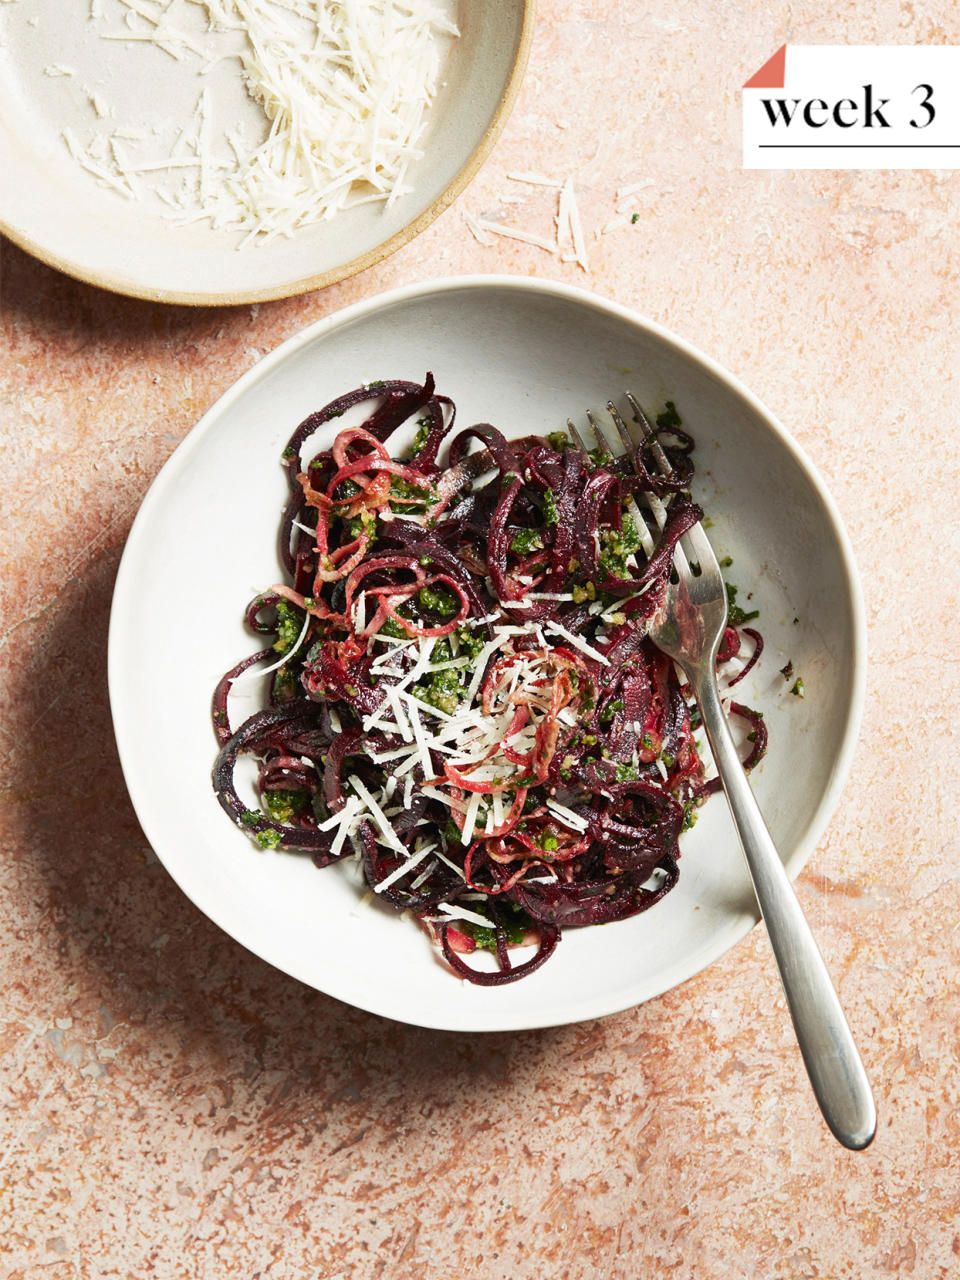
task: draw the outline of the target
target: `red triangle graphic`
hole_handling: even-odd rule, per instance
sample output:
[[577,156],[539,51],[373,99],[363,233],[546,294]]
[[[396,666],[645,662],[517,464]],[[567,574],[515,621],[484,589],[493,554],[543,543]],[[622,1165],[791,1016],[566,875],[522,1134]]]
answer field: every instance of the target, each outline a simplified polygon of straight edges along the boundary
[[785,74],[785,61],[787,45],[785,44],[761,67],[757,73],[744,84],[743,88],[784,88]]

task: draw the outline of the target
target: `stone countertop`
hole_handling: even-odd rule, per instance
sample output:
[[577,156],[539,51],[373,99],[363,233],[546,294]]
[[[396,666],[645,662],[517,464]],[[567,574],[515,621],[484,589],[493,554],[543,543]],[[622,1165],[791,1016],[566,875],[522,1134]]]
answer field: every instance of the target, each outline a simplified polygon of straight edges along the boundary
[[[678,1280],[944,1278],[960,1272],[960,850],[950,744],[960,712],[952,631],[958,612],[958,351],[954,315],[960,283],[960,175],[949,172],[743,172],[739,155],[739,86],[781,43],[960,43],[960,26],[951,4],[845,3],[833,17],[808,0],[792,3],[541,0],[529,72],[505,133],[470,188],[424,234],[385,262],[327,291],[258,306],[190,309],[125,299],[73,281],[2,244],[2,649],[0,932],[0,1272],[12,1277],[209,1277],[625,1280],[667,1273]],[[432,276],[503,271],[580,284],[644,312],[720,360],[767,403],[817,464],[839,505],[862,573],[868,621],[868,697],[859,747],[841,805],[797,885],[875,1083],[881,1126],[869,1151],[849,1154],[829,1138],[811,1097],[761,928],[709,969],[660,999],[602,1021],[522,1034],[454,1035],[400,1026],[348,1008],[274,971],[222,934],[181,895],[146,844],[126,795],[111,731],[104,666],[111,590],[124,540],[147,485],[200,415],[257,359],[304,325],[364,296]],[[507,179],[518,168],[572,176],[589,241],[590,272],[515,241],[481,246],[466,229],[464,213],[501,218],[549,235],[555,196]],[[624,185],[651,181],[635,198],[638,220],[596,239]]]

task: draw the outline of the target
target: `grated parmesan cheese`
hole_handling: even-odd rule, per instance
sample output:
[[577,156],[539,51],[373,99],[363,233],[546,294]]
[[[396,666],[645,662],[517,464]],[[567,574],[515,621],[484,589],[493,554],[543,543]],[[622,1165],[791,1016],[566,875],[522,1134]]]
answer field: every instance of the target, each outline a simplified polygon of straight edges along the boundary
[[473,793],[468,802],[461,835],[461,843],[464,847],[468,847],[472,838],[479,812],[481,797],[480,793]]
[[563,185],[560,181],[532,171],[516,172],[506,174],[507,179],[513,181],[532,185],[545,186],[551,188],[558,189]]
[[400,879],[417,866],[431,853],[436,849],[436,844],[428,844],[416,852],[394,870],[374,887],[374,893],[381,893],[387,888]]
[[383,838],[383,842],[406,858],[409,851],[399,838],[377,802],[363,783],[356,775],[351,775],[348,779],[367,811],[371,815]]
[[574,811],[561,804],[551,797],[547,799],[546,804],[549,811],[566,826],[577,831],[582,832],[588,828],[588,822]]
[[555,254],[559,251],[555,242],[537,234],[523,229],[485,219],[475,219],[477,226],[481,231],[512,239],[538,247]]
[[[336,826],[338,850],[348,836],[357,848],[359,822],[369,820],[377,831],[376,841],[403,855],[404,862],[388,878],[387,885],[420,868],[414,884],[425,882],[433,865],[423,848],[407,849],[389,820],[412,806],[415,787],[421,796],[439,802],[457,815],[460,843],[467,847],[479,834],[490,835],[505,822],[505,801],[500,792],[462,791],[434,766],[435,753],[444,753],[452,766],[469,772],[473,783],[491,783],[524,773],[526,766],[517,761],[535,750],[542,716],[549,715],[553,698],[549,668],[543,666],[552,646],[543,633],[545,629],[604,665],[610,661],[601,651],[556,621],[513,623],[503,611],[479,621],[492,623],[492,634],[475,657],[431,662],[436,640],[420,636],[403,642],[408,670],[401,676],[399,667],[389,665],[393,657],[403,660],[401,647],[389,637],[374,637],[388,646],[375,662],[397,682],[383,682],[383,704],[363,721],[364,726],[406,739],[403,745],[370,755],[375,764],[394,764],[382,787],[374,793],[355,775],[348,779],[354,791],[344,810],[321,825],[321,830]],[[453,715],[422,700],[410,689],[426,672],[473,667]],[[535,637],[540,649],[513,649],[517,658],[504,667],[487,692],[490,706],[486,712],[478,696],[495,655],[521,637]],[[583,834],[591,820],[549,796],[546,811],[565,828]],[[430,848],[434,859],[450,867],[463,879],[463,872],[438,848]],[[561,724],[576,726],[576,715],[564,706],[556,714]],[[516,706],[523,704],[530,712],[525,722],[512,729]],[[571,593],[540,593],[539,599],[566,599]],[[425,780],[418,785],[412,772],[418,765]],[[421,816],[415,826],[429,823]]]
[[595,660],[605,665],[610,665],[609,659],[602,653],[576,634],[572,633],[558,622],[550,620],[543,624],[546,629],[560,635],[576,648]]
[[442,902],[438,904],[438,910],[449,919],[459,919],[488,928],[492,928],[490,919],[468,909],[457,905]]
[[231,682],[232,686],[255,677],[260,677],[274,672],[281,668],[293,658],[304,642],[312,620],[311,614],[307,611],[298,637],[293,646],[276,661],[267,667],[259,668],[255,666],[243,671]]
[[[104,26],[102,8],[92,4],[89,17],[103,41],[157,48],[199,75],[193,117],[160,155],[156,135],[133,155],[110,151],[110,136],[93,132],[84,146],[65,138],[76,161],[97,179],[129,196],[130,174],[152,172],[159,212],[180,224],[206,220],[216,229],[244,233],[241,245],[292,234],[297,228],[334,217],[339,211],[365,203],[391,204],[412,189],[406,178],[411,165],[420,159],[429,108],[439,89],[446,42],[459,34],[444,0],[149,0],[116,0],[124,19]],[[263,111],[260,137],[249,138],[229,127],[226,111],[199,79],[226,60],[235,59],[247,94]],[[114,114],[103,93],[92,104],[100,121]],[[71,69],[52,64],[45,74],[69,76]]]
[[492,246],[495,242],[493,238],[485,231],[480,222],[476,217],[465,210],[463,214],[464,220],[471,233],[478,242],[486,247]]
[[557,216],[558,242],[567,236],[572,243],[573,249],[572,254],[564,255],[563,261],[577,262],[585,272],[589,271],[584,234],[577,204],[574,193],[572,179],[568,177],[560,191]]

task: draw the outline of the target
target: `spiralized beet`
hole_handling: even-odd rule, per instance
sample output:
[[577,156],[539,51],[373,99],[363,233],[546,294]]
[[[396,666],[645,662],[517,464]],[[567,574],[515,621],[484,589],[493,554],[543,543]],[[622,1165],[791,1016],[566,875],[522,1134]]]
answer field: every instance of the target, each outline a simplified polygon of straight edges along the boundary
[[[287,577],[247,605],[246,622],[253,634],[275,638],[227,671],[213,693],[213,720],[219,746],[212,783],[225,813],[262,846],[309,853],[318,867],[353,856],[376,895],[419,920],[455,974],[479,985],[499,985],[532,974],[554,953],[563,929],[622,920],[650,908],[677,884],[680,835],[717,781],[706,780],[694,735],[696,712],[673,665],[646,637],[647,624],[663,597],[677,541],[703,514],[689,496],[693,443],[672,408],[658,420],[658,435],[672,470],[663,475],[645,446],[636,458],[585,457],[565,439],[531,436],[509,440],[490,423],[454,431],[455,409],[428,375],[422,384],[396,380],[356,388],[302,421],[282,454],[291,491],[280,521],[280,555]],[[227,705],[234,681],[254,679],[263,671],[269,705],[232,730]],[[762,640],[757,630],[729,626],[720,651],[722,663],[738,657],[743,633],[753,643],[748,661],[728,682],[737,684],[760,658]],[[759,762],[767,745],[762,715],[734,701],[730,710],[749,724],[748,768]],[[241,800],[235,769],[241,755],[257,761],[257,809]],[[669,504],[663,531],[644,518],[647,491]],[[349,413],[331,447],[310,453],[315,435]],[[387,441],[406,423],[417,429],[412,447],[388,450]],[[489,951],[496,968],[466,962],[477,949]],[[514,948],[536,944],[533,956],[514,963]],[[649,555],[639,549],[649,533],[655,541]]]

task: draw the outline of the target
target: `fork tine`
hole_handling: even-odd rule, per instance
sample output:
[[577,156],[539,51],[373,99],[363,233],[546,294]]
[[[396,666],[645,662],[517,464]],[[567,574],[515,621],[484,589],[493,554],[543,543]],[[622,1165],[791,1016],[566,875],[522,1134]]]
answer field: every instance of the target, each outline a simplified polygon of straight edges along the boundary
[[672,468],[657,438],[655,429],[632,392],[628,392],[624,395],[630,405],[636,421],[642,432],[650,448],[657,465],[662,474],[671,474]]
[[715,572],[720,575],[720,566],[712,546],[701,525],[698,521],[688,530],[684,536],[701,567],[701,572]]
[[673,557],[673,563],[680,577],[688,581],[694,576],[691,568],[690,561],[685,551],[680,542],[677,542],[674,548]]
[[588,455],[589,450],[572,419],[568,417],[567,422],[568,429],[574,442],[583,455]]
[[[628,391],[624,394],[637,424],[660,472],[666,475],[672,474],[673,469],[657,438],[655,429],[633,393]],[[606,409],[627,455],[638,473],[642,473],[642,465],[638,457],[638,448],[615,402],[608,399]],[[595,438],[596,444],[612,458],[617,456],[617,446],[596,413],[588,409],[586,415]],[[643,496],[649,510],[659,528],[663,529],[667,519],[667,511],[672,495],[668,493],[663,500],[651,492],[644,492]],[[576,446],[585,457],[590,457],[590,447],[572,419],[568,417],[567,422],[568,431]],[[677,569],[689,576],[690,572],[688,558],[678,543],[675,553]],[[642,526],[644,522],[635,500],[631,497],[632,513]],[[651,549],[644,544],[644,550],[649,556]]]
[[636,443],[632,437],[614,401],[608,400],[606,407],[622,443],[636,468]]
[[614,443],[609,437],[605,431],[601,422],[597,416],[593,411],[588,409],[586,415],[593,431],[598,445],[605,451],[608,456],[612,458],[616,456],[616,449]]

